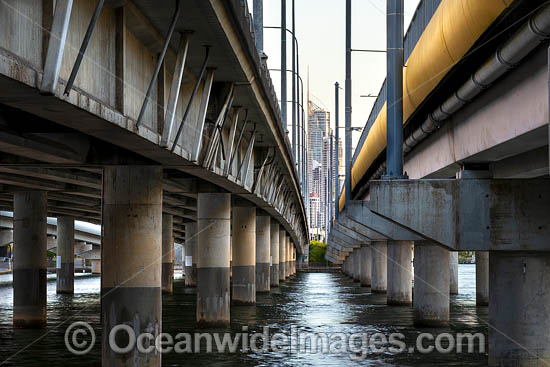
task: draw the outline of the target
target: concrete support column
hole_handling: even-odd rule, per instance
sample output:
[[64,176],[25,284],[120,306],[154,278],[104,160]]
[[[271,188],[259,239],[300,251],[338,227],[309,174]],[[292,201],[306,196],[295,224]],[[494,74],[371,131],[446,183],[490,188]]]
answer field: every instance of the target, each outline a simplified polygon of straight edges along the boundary
[[284,230],[280,230],[279,237],[279,280],[280,282],[285,280],[285,275],[286,247],[286,231]]
[[290,237],[288,233],[286,234],[286,238],[285,245],[286,243],[285,258],[285,278],[289,278],[290,276],[290,256],[291,246]]
[[13,295],[13,327],[30,328],[41,328],[46,326],[46,265],[47,225],[46,221],[47,211],[47,193],[40,191],[31,191],[27,192],[15,192],[14,197],[14,216],[13,220],[14,234]]
[[414,324],[418,325],[434,327],[445,326],[449,324],[449,292],[450,262],[449,250],[441,247],[430,241],[415,241],[414,270]]
[[136,335],[151,333],[154,339],[161,333],[162,317],[161,277],[162,273],[162,168],[158,166],[112,166],[104,168],[103,176],[102,253],[101,305],[102,335],[102,364],[108,366],[125,366],[129,364],[138,365],[161,366],[161,357],[159,353],[140,353],[136,347],[124,355],[117,353],[110,348],[109,337],[112,328],[122,324],[131,325]]
[[275,220],[271,218],[270,231],[270,261],[271,265],[270,270],[270,287],[278,287],[279,285],[279,234],[280,236],[279,223]]
[[371,287],[371,267],[372,265],[370,244],[362,244],[360,249],[361,263],[361,275],[360,273],[361,286],[366,287]]
[[230,320],[230,252],[231,194],[225,193],[198,193],[198,209],[197,216],[198,220],[197,283],[197,305],[196,312],[197,322],[200,327],[228,327]]
[[485,251],[475,251],[476,265],[476,306],[489,306],[489,293],[490,289],[489,284],[489,275],[490,271],[489,264],[489,252]]
[[174,265],[174,247],[173,224],[173,216],[169,214],[163,214],[162,219],[162,292],[170,294],[173,293]]
[[372,241],[371,244],[372,271],[371,284],[371,291],[374,293],[387,293],[387,241]]
[[56,270],[57,275],[56,282],[56,293],[74,294],[74,249],[75,243],[74,236],[74,218],[65,216],[57,218],[57,247]]
[[253,305],[256,301],[256,281],[255,277],[256,271],[256,209],[253,205],[244,207],[234,206],[232,210],[232,242],[233,246],[232,285],[232,300],[233,304],[242,305]]
[[354,282],[360,282],[361,268],[361,259],[360,248],[358,249],[354,249],[353,255],[354,257],[354,265],[353,278]]
[[412,305],[412,241],[402,241],[388,240],[387,245],[387,305]]
[[271,256],[270,252],[271,240],[271,235],[270,226],[271,218],[267,215],[256,216],[256,292],[264,293],[270,291],[270,261]]
[[489,366],[541,366],[550,364],[550,316],[550,252],[491,252],[489,258],[489,295],[491,301],[489,305]]
[[456,251],[451,251],[450,254],[450,294],[454,295],[458,294],[458,252]]
[[197,224],[196,222],[185,223],[185,244],[186,248],[185,259],[185,287],[196,287],[197,271]]
[[93,260],[91,260],[91,270],[92,274],[101,274],[101,260],[95,259]]

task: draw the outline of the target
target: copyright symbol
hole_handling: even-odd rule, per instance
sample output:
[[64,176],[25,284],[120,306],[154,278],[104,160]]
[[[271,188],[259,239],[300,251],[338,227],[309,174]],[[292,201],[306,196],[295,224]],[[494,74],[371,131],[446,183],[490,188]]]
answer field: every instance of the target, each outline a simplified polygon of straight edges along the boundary
[[[94,345],[96,340],[96,336],[94,331],[92,327],[87,323],[82,321],[78,321],[71,324],[66,330],[64,337],[65,344],[68,350],[72,353],[76,355],[83,355],[88,353],[92,349]],[[88,333],[91,337],[92,340],[88,341]],[[71,333],[72,331],[72,337],[69,339]]]

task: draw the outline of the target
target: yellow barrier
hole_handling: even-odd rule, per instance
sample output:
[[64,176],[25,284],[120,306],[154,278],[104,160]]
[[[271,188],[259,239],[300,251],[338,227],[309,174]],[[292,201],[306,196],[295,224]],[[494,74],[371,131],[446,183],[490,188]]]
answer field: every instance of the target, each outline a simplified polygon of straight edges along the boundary
[[[443,0],[434,14],[411,54],[404,69],[403,82],[404,94],[403,105],[404,113],[403,124],[407,121],[418,107],[435,88],[456,63],[466,54],[480,37],[514,0]],[[352,190],[356,186],[375,160],[385,149],[387,143],[386,139],[387,113],[385,103],[370,130],[352,169]],[[343,210],[345,203],[345,193],[343,192],[339,200],[339,209]]]

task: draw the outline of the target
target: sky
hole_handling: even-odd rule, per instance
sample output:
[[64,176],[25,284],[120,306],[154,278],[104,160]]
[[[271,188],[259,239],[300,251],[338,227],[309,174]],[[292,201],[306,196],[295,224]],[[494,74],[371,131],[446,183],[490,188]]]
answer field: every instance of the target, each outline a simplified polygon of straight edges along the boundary
[[[299,45],[300,73],[305,85],[304,100],[307,101],[308,68],[309,70],[309,88],[311,99],[331,112],[331,125],[334,129],[334,85],[337,80],[343,89],[345,81],[345,0],[295,0],[296,18],[296,35]],[[371,53],[353,52],[352,57],[352,127],[364,127],[374,103],[375,98],[360,98],[361,95],[378,94],[386,75],[386,58],[384,53]],[[352,49],[386,49],[386,0],[352,0]],[[280,29],[264,29],[264,51],[268,57],[268,67],[272,69],[280,69]],[[281,26],[281,0],[264,0],[264,26]],[[405,0],[405,31],[420,0]],[[277,92],[280,97],[280,72],[270,71]],[[340,94],[340,126],[344,125],[344,89]],[[292,0],[287,0],[287,28],[291,29],[291,10]],[[291,39],[288,33],[287,68],[291,69]],[[360,138],[361,132],[353,132],[353,149]],[[291,100],[291,75],[287,74],[288,96]],[[291,105],[288,104],[288,124],[291,125]],[[251,13],[253,0],[247,0]]]

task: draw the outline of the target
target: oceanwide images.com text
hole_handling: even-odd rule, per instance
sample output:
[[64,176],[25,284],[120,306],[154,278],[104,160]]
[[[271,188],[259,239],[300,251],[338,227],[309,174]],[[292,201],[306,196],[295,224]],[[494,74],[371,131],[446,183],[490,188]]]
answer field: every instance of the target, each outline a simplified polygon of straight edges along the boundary
[[[405,335],[398,333],[385,334],[376,332],[370,333],[317,333],[300,331],[294,324],[285,332],[271,333],[269,327],[263,327],[261,332],[250,330],[248,326],[243,326],[241,332],[233,333],[179,333],[175,335],[164,333],[156,335],[149,332],[137,334],[132,327],[126,324],[121,324],[111,328],[108,338],[109,346],[115,353],[124,354],[136,351],[143,354],[154,353],[253,353],[258,354],[270,352],[297,354],[347,354],[351,360],[363,360],[370,354],[387,353],[395,354],[406,353],[418,353],[422,354],[439,353],[443,354],[456,353],[485,353],[485,336],[481,333],[458,333],[454,335],[449,333],[436,334],[422,333],[417,336],[414,345],[407,345]],[[68,350],[77,355],[84,355],[92,349],[96,341],[95,333],[91,325],[81,322],[75,322],[68,327],[65,333],[65,342]]]

